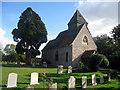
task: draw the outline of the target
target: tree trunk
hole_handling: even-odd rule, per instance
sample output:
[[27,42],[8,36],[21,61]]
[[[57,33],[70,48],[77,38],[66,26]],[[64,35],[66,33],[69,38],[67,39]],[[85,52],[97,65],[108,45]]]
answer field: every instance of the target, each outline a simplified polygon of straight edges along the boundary
[[29,49],[26,53],[26,64],[29,66],[31,66],[31,53]]

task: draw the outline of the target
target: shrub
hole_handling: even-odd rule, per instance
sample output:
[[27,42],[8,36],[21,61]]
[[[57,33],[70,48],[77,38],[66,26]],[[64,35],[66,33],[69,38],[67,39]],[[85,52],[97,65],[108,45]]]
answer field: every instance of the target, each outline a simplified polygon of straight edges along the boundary
[[103,67],[104,66],[108,66],[109,65],[109,61],[108,60],[104,55],[100,54],[93,54],[90,59],[89,66],[89,67],[92,71],[96,71],[99,70],[100,66]]
[[110,70],[110,74],[112,79],[117,78],[117,71],[115,70]]
[[120,60],[120,51],[117,51],[113,52],[110,56],[110,67],[116,69],[120,70],[120,64],[119,66]]
[[12,53],[8,55],[3,55],[3,61],[10,62],[15,62],[20,61],[20,59],[19,54],[15,53]]
[[84,72],[88,71],[88,67],[81,61],[79,63],[79,70],[83,72]]

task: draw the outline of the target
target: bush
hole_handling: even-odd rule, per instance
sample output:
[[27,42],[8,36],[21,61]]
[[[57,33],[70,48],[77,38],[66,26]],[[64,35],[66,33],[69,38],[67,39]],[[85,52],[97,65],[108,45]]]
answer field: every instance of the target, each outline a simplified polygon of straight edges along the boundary
[[112,79],[117,78],[117,71],[115,70],[110,70],[110,74]]
[[15,53],[12,53],[8,55],[3,55],[3,61],[10,62],[15,62],[20,61],[20,59],[19,54]]
[[120,64],[119,66],[120,62],[120,51],[117,51],[113,52],[110,56],[110,67],[116,69],[120,70]]
[[79,70],[84,72],[88,71],[88,67],[86,66],[85,65],[81,60],[79,63]]
[[104,67],[109,65],[109,61],[108,60],[104,55],[100,54],[94,54],[90,57],[89,68],[93,71],[98,71],[101,65],[101,67]]

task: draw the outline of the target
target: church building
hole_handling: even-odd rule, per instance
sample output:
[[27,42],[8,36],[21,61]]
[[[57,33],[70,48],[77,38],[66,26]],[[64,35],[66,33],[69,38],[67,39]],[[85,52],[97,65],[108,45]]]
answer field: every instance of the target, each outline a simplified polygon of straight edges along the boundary
[[84,59],[91,55],[97,51],[97,47],[88,28],[87,26],[88,24],[84,18],[77,9],[76,11],[71,19],[68,24],[68,29],[59,33],[59,35],[54,39],[48,42],[46,46],[43,48],[42,52],[42,56],[48,63],[49,64],[57,67],[58,65],[62,65],[67,68],[68,66],[77,67],[81,59],[86,60],[85,62],[87,62],[87,59]]

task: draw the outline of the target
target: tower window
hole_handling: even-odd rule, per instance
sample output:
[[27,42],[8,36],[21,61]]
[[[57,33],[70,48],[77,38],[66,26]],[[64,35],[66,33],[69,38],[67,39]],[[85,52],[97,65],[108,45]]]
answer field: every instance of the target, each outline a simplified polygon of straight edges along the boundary
[[58,61],[58,51],[56,51],[55,56],[55,61]]
[[68,62],[68,52],[66,52],[66,62]]

